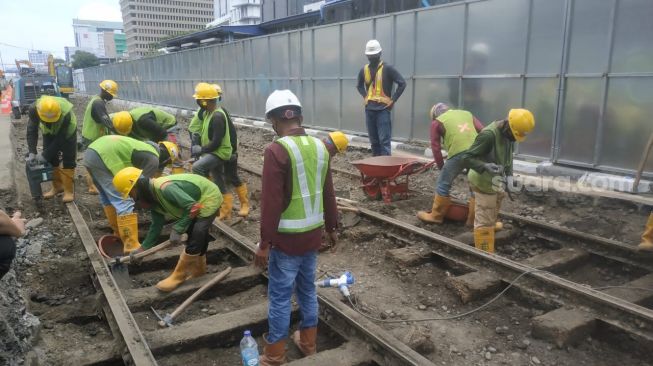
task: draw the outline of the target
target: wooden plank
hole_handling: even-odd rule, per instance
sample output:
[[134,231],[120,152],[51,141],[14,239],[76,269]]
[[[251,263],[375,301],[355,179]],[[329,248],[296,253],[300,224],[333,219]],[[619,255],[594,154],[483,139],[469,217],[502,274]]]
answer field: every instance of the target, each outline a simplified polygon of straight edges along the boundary
[[337,348],[321,351],[318,348],[318,353],[284,364],[287,366],[332,366],[336,365],[341,366],[355,366],[365,364],[370,364],[374,357],[368,350],[366,345],[360,342],[354,341],[347,342]]
[[129,351],[129,355],[123,357],[126,364],[132,364],[137,366],[158,365],[143,335],[140,330],[103,258],[101,256],[91,233],[75,203],[71,202],[66,204],[68,210],[89,258],[96,276],[96,282],[100,288],[98,290],[103,293],[110,311],[108,311],[107,318],[113,317],[119,331],[113,336],[118,340],[122,340]]

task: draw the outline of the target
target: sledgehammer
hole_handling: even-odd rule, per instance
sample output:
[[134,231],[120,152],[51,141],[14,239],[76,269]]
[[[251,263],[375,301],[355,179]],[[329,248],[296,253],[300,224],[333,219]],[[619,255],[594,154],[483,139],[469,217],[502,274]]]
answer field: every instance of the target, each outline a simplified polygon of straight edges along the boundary
[[218,283],[228,276],[232,269],[233,268],[229,267],[221,272],[212,279],[197,290],[170,314],[166,314],[163,318],[152,306],[151,309],[159,320],[158,324],[161,327],[172,327],[174,319],[179,315],[189,306],[200,296],[210,288]]

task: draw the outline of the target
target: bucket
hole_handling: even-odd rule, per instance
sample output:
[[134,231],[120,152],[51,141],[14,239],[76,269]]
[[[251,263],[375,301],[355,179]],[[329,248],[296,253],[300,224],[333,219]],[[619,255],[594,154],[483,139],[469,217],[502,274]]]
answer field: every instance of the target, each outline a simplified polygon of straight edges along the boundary
[[112,235],[104,235],[99,239],[98,243],[98,247],[101,255],[108,259],[112,259],[116,257],[120,257],[124,255],[123,244],[121,240],[118,236]]
[[445,216],[448,219],[454,221],[463,222],[467,220],[469,209],[467,205],[458,203],[452,202]]

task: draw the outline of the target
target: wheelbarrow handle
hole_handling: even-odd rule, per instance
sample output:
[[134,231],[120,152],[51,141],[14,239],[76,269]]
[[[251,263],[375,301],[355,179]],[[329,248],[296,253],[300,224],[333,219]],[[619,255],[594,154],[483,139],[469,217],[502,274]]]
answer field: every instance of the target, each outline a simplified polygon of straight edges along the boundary
[[414,161],[406,164],[401,167],[400,170],[390,179],[394,179],[400,176],[405,174],[406,171],[410,171],[410,169],[414,169],[417,166],[422,166],[416,170],[410,172],[410,174],[418,174],[428,169],[436,163],[436,161],[435,160],[425,164],[424,162],[418,161]]

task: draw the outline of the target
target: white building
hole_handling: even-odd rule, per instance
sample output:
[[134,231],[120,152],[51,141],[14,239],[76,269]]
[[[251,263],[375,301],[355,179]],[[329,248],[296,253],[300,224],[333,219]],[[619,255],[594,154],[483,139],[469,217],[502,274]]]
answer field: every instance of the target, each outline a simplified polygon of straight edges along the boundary
[[261,0],[215,0],[215,5],[214,9],[215,13],[215,20],[207,25],[207,28],[223,25],[253,25],[261,23]]
[[124,38],[123,31],[123,26],[122,22],[115,22],[99,21],[79,19],[73,19],[73,26],[75,38],[75,48],[82,50],[87,50],[92,53],[101,58],[110,58],[123,57],[126,50],[118,45],[110,38],[116,38],[120,39]]

